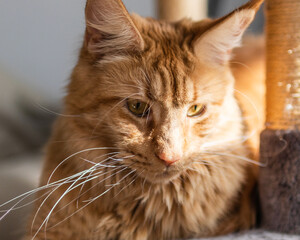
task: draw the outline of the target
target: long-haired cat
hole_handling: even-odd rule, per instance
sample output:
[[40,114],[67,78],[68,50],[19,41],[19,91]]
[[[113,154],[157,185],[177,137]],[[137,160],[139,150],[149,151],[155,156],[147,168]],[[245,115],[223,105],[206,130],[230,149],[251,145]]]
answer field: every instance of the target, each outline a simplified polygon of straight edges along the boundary
[[[41,181],[41,189],[26,239],[70,240],[149,239],[179,239],[212,236],[250,228],[255,224],[255,207],[252,201],[255,182],[255,168],[250,159],[253,155],[250,142],[251,128],[247,128],[241,108],[236,96],[245,94],[235,90],[235,83],[230,64],[233,49],[239,46],[243,33],[252,21],[263,0],[253,0],[223,18],[196,22],[185,19],[178,22],[169,23],[128,14],[121,0],[88,0],[86,7],[86,29],[84,41],[77,64],[72,75],[65,101],[64,115],[57,120],[49,143]],[[249,70],[242,67],[234,69],[238,76],[251,81]]]

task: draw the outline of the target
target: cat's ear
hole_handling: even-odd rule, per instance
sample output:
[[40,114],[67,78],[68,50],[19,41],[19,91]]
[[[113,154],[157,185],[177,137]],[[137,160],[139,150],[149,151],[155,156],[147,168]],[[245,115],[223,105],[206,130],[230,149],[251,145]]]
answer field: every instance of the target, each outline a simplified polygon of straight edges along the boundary
[[230,60],[231,56],[232,49],[233,49],[239,46],[244,32],[253,20],[255,15],[263,1],[264,0],[252,0],[243,6],[233,12],[222,18],[216,20],[208,30],[202,34],[200,36],[194,43],[194,51],[198,58],[202,60],[211,64],[220,65],[224,65]]
[[143,50],[144,42],[139,32],[126,9],[121,0],[88,0],[85,11],[86,15],[86,28],[85,45],[89,52],[100,55],[113,54],[120,54],[137,50]]

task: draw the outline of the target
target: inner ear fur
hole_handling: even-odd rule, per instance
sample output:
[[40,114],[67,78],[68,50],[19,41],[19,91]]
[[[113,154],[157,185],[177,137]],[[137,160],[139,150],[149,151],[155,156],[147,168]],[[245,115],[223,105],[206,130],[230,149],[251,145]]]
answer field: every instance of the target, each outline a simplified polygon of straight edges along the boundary
[[241,40],[244,33],[247,28],[251,23],[254,19],[255,15],[263,1],[264,0],[252,0],[247,3],[229,14],[219,19],[210,22],[209,27],[205,31],[195,38],[193,45],[194,51],[197,57],[204,62],[208,62],[217,66],[224,65],[229,61],[231,57],[231,53],[233,49],[240,46]]

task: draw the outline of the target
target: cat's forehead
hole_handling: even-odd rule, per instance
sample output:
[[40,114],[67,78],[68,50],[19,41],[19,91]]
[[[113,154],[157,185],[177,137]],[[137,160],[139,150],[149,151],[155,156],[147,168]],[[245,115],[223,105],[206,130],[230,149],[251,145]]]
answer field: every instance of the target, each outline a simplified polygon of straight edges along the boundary
[[140,17],[136,19],[138,28],[144,41],[145,46],[144,47],[145,51],[151,51],[152,53],[156,51],[164,51],[164,54],[169,54],[167,53],[175,52],[178,54],[182,54],[181,50],[182,51],[190,50],[191,45],[191,41],[193,37],[191,33],[191,29],[194,24],[188,20],[184,20],[174,23],[170,23],[153,19],[145,19]]
[[154,61],[148,61],[148,70],[150,66],[151,71],[150,82],[147,82],[147,97],[156,102],[160,102],[161,104],[170,106],[177,107],[183,106],[193,101],[195,97],[194,89],[195,90],[194,82],[190,75],[191,71],[187,67],[181,60],[174,57],[170,58],[162,56]]
[[123,79],[122,83],[113,81],[111,84],[120,85],[120,88],[113,87],[115,92],[122,97],[134,96],[138,98],[142,96],[142,100],[157,102],[165,106],[179,108],[194,103],[199,103],[208,101],[215,92],[215,87],[210,86],[206,72],[206,67],[201,66],[191,47],[192,34],[190,34],[189,21],[185,20],[175,24],[171,24],[150,19],[139,18],[134,20],[138,23],[137,25],[145,42],[144,50],[141,57],[134,57],[132,62],[128,61],[129,65],[120,71],[121,65],[117,65],[116,70],[111,74],[123,72],[118,79]]
[[183,51],[185,47],[192,48],[192,42],[214,25],[214,22],[210,19],[204,19],[200,21],[195,22],[190,19],[185,18],[176,22],[169,22],[161,20],[150,18],[143,18],[136,14],[132,14],[132,19],[136,26],[144,41],[146,49],[163,46],[164,44],[168,44],[169,47],[174,46],[180,46]]
[[143,24],[138,25],[145,43],[145,49],[142,55],[148,73],[150,73],[151,84],[147,88],[147,96],[152,100],[177,107],[185,105],[194,100],[194,83],[190,76],[195,67],[195,63],[196,59],[191,50],[188,35],[184,32],[187,30],[178,23],[177,25],[164,22],[160,22],[152,19],[142,20]]

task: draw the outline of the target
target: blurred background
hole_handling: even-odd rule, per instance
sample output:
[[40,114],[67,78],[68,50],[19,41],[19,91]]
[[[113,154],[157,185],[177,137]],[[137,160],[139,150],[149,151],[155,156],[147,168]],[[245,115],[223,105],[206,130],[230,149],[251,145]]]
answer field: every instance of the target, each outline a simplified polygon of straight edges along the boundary
[[[84,12],[85,0],[0,0],[0,204],[37,186],[43,157],[43,147],[46,142],[51,130],[51,126],[61,108],[62,99],[65,94],[64,88],[68,82],[70,74],[76,62],[78,53],[82,42],[85,25],[84,20]],[[22,236],[27,214],[31,207],[24,207],[19,210],[11,212],[0,222],[0,240],[18,240]],[[231,11],[235,8],[246,2],[246,0],[208,0],[206,4],[207,9],[198,11],[206,12],[209,17],[219,17]],[[143,16],[157,17],[157,5],[155,0],[124,0],[124,4],[130,12],[135,12]],[[250,28],[250,32],[257,34],[263,32],[263,15],[262,10]],[[4,210],[8,208],[3,206],[0,210]],[[0,217],[6,212],[1,211]]]

